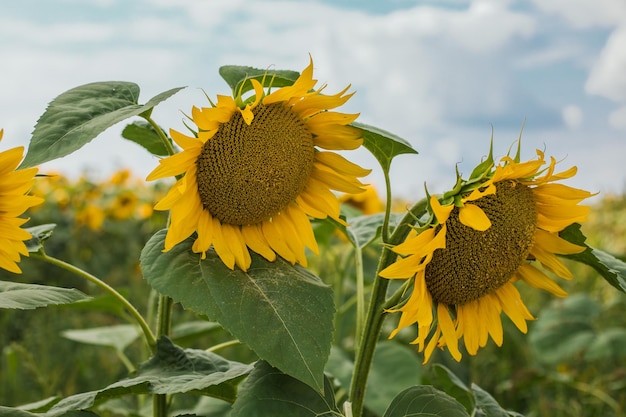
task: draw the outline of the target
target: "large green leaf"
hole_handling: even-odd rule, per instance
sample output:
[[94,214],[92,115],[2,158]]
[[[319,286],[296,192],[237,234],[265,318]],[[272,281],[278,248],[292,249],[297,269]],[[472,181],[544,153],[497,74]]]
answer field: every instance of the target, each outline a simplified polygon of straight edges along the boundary
[[74,329],[63,331],[62,336],[71,340],[82,343],[95,345],[112,347],[119,351],[122,351],[139,337],[140,333],[138,328],[132,325],[114,325],[110,326],[100,327],[85,329]]
[[586,248],[584,252],[577,254],[563,256],[590,266],[596,270],[601,276],[613,286],[623,292],[626,292],[626,263],[603,251],[588,246],[585,243],[586,238],[581,230],[581,225],[576,223],[569,226],[558,234],[563,238],[570,242]]
[[386,176],[390,169],[391,162],[394,157],[403,154],[417,154],[418,152],[405,140],[394,134],[379,128],[354,121],[351,125],[361,130],[363,139],[363,146],[371,152],[381,165]]
[[50,305],[56,305],[73,303],[82,300],[89,299],[89,296],[75,289],[71,289],[49,286],[0,281],[0,308],[13,309],[33,309]]
[[[164,144],[161,138],[155,129],[147,121],[137,120],[127,125],[123,130],[121,134],[123,138],[127,139],[143,147],[151,153],[158,156],[165,156],[169,155],[168,149]],[[167,139],[172,143],[171,139]]]
[[464,406],[445,393],[431,386],[427,386],[421,385],[408,388],[397,396],[386,411],[383,417],[470,417]]
[[158,339],[156,355],[141,366],[138,372],[131,378],[113,384],[108,388],[125,387],[131,387],[135,385],[149,384],[149,392],[156,394],[172,394],[190,392],[196,392],[222,399],[231,402],[235,400],[237,386],[241,379],[252,371],[253,365],[230,361],[214,353],[203,350],[193,349],[184,349],[175,345],[168,338]]
[[470,414],[475,407],[476,402],[473,394],[471,390],[459,377],[446,367],[440,364],[434,364],[433,368],[434,372],[434,377],[437,387],[441,389],[454,398],[463,405]]
[[279,70],[259,69],[247,66],[226,65],[219,68],[219,74],[227,83],[231,88],[234,94],[242,94],[253,89],[250,79],[255,79],[265,86],[270,86],[278,88],[292,85],[295,81],[300,76],[299,72],[288,70]]
[[179,302],[185,307],[219,322],[222,326],[273,366],[321,391],[323,390],[323,369],[329,354],[332,339],[334,307],[332,290],[317,277],[302,267],[292,265],[280,258],[270,263],[260,256],[252,253],[252,265],[246,273],[239,269],[231,270],[225,266],[213,251],[208,251],[206,259],[201,260],[199,255],[191,251],[193,239],[189,238],[177,245],[168,252],[163,252],[166,229],[158,232],[148,241],[141,254],[141,265],[144,276],[153,288]]
[[227,360],[214,353],[195,349],[183,349],[175,345],[167,338],[160,338],[157,343],[157,351],[154,357],[142,365],[132,378],[127,378],[110,385],[104,389],[78,394],[65,398],[57,403],[44,414],[25,414],[25,416],[54,417],[60,417],[71,411],[86,410],[98,404],[111,399],[133,394],[172,394],[192,392],[210,396],[232,402],[236,399],[237,386],[242,379],[251,372],[253,366]]
[[230,417],[274,417],[278,416],[301,417],[329,417],[341,415],[336,407],[332,384],[326,377],[324,381],[323,391],[314,390],[309,386],[281,372],[264,361],[260,361],[246,380],[241,386],[238,397],[233,406]]
[[175,88],[159,94],[142,105],[138,104],[140,89],[135,83],[118,81],[96,82],[76,87],[61,94],[52,101],[35,126],[28,151],[20,167],[30,167],[65,156],[79,149],[107,129],[117,123],[131,117],[150,113],[153,107],[173,95],[184,87]]

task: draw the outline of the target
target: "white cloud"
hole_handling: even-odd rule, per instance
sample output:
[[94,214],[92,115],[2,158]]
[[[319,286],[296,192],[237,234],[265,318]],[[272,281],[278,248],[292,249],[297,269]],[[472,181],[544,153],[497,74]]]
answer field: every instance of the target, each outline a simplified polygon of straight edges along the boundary
[[575,129],[579,128],[582,124],[584,119],[584,115],[582,110],[579,106],[573,105],[569,105],[562,109],[562,117],[564,122],[567,127],[571,129]]
[[616,101],[626,102],[626,21],[625,24],[614,31],[610,36],[590,72],[585,88],[588,93],[600,95]]
[[610,113],[609,118],[609,123],[613,128],[622,130],[626,130],[626,106],[623,106],[614,111]]
[[576,28],[588,28],[597,26],[604,27],[611,27],[622,24],[626,21],[626,2],[621,0],[534,0],[535,6],[546,13],[559,15],[565,19]]
[[[545,96],[535,97],[525,88],[534,76],[552,78],[553,62],[566,63],[560,70],[567,80],[569,59],[589,55],[589,49],[562,40],[536,10],[519,11],[506,2],[478,0],[452,8],[422,5],[386,14],[369,14],[363,10],[348,10],[312,1],[246,1],[145,0],[146,8],[139,14],[107,14],[95,24],[80,21],[36,23],[14,19],[0,23],[0,36],[3,40],[3,76],[0,80],[0,125],[5,127],[5,137],[18,130],[25,141],[35,121],[51,98],[67,89],[86,82],[113,79],[136,81],[142,88],[142,102],[164,90],[184,84],[191,86],[155,109],[155,119],[164,126],[183,130],[179,109],[187,113],[190,107],[206,100],[198,88],[204,88],[211,98],[229,91],[216,72],[221,64],[234,64],[300,70],[307,65],[309,51],[315,60],[316,79],[329,84],[327,92],[332,94],[350,83],[357,93],[341,111],[361,113],[361,121],[374,124],[408,139],[421,153],[417,156],[400,156],[393,166],[395,188],[422,193],[424,180],[436,191],[449,187],[454,180],[454,164],[460,161],[475,162],[487,151],[490,132],[489,122],[500,116],[519,117],[519,125],[530,109],[542,108]],[[155,165],[154,159],[120,138],[116,127],[72,156],[54,162],[55,167],[68,170],[87,165],[104,167],[132,165],[139,174],[149,172]],[[528,120],[524,145],[542,148],[544,139],[551,149],[573,146],[584,126],[569,110],[569,123],[581,127],[562,140],[532,129],[533,119]],[[519,132],[494,125],[498,142],[507,147]],[[584,96],[578,93],[578,85],[564,84],[569,94],[562,102],[575,102],[584,108]],[[602,69],[602,92],[620,74]],[[607,17],[593,17],[590,22],[612,22]],[[116,0],[93,0],[104,7]],[[549,2],[566,9],[566,3]],[[76,0],[71,7],[79,7],[82,3]],[[374,166],[370,156],[367,166]]]

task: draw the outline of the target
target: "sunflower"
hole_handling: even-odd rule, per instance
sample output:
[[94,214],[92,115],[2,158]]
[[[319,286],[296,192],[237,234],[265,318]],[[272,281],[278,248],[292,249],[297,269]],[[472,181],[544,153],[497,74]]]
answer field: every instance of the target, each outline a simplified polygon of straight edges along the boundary
[[[24,147],[16,147],[0,153],[0,267],[14,273],[22,273],[17,263],[21,260],[21,255],[28,256],[28,251],[24,242],[31,238],[31,234],[20,227],[29,219],[19,217],[29,208],[42,203],[44,199],[34,196],[26,195],[34,184],[34,178],[38,170],[37,168],[32,168],[17,170],[16,169],[23,157]],[[4,132],[0,128],[0,141]]]
[[417,323],[417,337],[413,342],[424,355],[424,362],[428,361],[435,347],[446,347],[455,360],[461,360],[458,342],[462,337],[467,352],[473,356],[491,338],[499,347],[503,341],[501,313],[505,313],[523,334],[527,332],[527,320],[534,319],[522,300],[514,282],[522,281],[533,287],[546,290],[561,298],[568,294],[541,270],[538,265],[562,278],[572,279],[572,274],[556,256],[578,253],[585,249],[560,238],[557,233],[572,223],[585,221],[590,207],[577,205],[592,193],[554,182],[575,176],[576,167],[554,174],[556,162],[553,157],[547,167],[543,151],[537,150],[537,159],[520,163],[518,149],[515,159],[505,155],[494,168],[492,154],[472,172],[469,181],[458,176],[455,188],[441,197],[430,196],[428,200],[428,220],[413,229],[402,243],[394,247],[393,251],[402,256],[379,274],[385,279],[412,279],[412,294],[391,312],[401,312],[398,326],[389,337],[393,337],[403,328]]
[[170,131],[172,139],[182,148],[181,152],[161,160],[159,165],[146,180],[183,175],[154,208],[158,210],[170,210],[171,220],[165,239],[165,252],[197,231],[192,250],[205,256],[211,245],[225,265],[232,269],[236,265],[244,271],[249,268],[251,261],[249,249],[272,261],[279,255],[293,264],[306,265],[305,248],[319,252],[308,216],[320,219],[329,217],[341,222],[339,202],[333,191],[356,193],[363,191],[363,184],[357,179],[370,173],[331,150],[354,150],[362,144],[361,131],[348,125],[359,115],[328,111],[345,103],[353,94],[345,94],[349,87],[334,95],[322,95],[323,87],[314,90],[313,60],[292,85],[266,93],[261,83],[250,78],[255,94],[244,101],[240,94],[234,97],[218,95],[217,103],[207,108],[192,107],[191,119],[198,129],[191,137],[174,130]]

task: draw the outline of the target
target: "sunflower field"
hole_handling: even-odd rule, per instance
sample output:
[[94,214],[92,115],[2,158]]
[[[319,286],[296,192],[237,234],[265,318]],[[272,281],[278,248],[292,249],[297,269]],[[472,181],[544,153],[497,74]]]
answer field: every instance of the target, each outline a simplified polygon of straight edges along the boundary
[[[357,116],[335,111],[352,96],[347,88],[331,95],[313,79],[313,60],[301,73],[230,66],[219,69],[233,93],[191,108],[185,130],[163,129],[152,117],[152,109],[181,89],[170,89],[139,105],[139,86],[122,81],[83,85],[57,96],[37,123],[26,155],[20,147],[0,152],[0,417],[138,417],[343,416],[348,417],[461,416],[623,416],[626,409],[626,194],[598,196],[563,184],[577,172],[538,149],[534,159],[521,159],[522,138],[508,155],[495,159],[492,143],[468,177],[459,173],[450,190],[437,196],[427,191],[415,202],[394,197],[388,174],[394,157],[416,157],[409,143],[386,130],[356,122]],[[105,179],[38,171],[37,166],[75,151],[115,124],[126,121],[122,135],[161,159],[145,180],[124,169]],[[362,146],[372,153],[380,167],[362,167],[349,160],[349,151]],[[385,191],[366,184],[371,169],[382,169],[388,182]]]

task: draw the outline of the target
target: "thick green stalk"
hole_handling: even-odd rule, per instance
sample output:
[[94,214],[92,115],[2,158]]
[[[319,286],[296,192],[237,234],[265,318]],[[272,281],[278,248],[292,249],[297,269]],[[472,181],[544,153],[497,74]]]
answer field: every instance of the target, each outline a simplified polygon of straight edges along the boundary
[[389,247],[399,244],[404,240],[419,216],[425,212],[427,201],[423,199],[414,205],[397,226],[386,244],[384,244],[376,275],[374,282],[363,334],[359,348],[356,353],[353,377],[351,384],[349,399],[354,417],[362,417],[363,411],[365,390],[376,346],[385,316],[385,307],[387,303],[387,292],[389,280],[379,277],[379,273],[394,262],[396,256]]
[[[159,298],[157,313],[157,340],[164,336],[169,336],[171,331],[171,320],[173,301],[169,296],[161,295]],[[167,395],[163,394],[153,394],[153,417],[167,417]]]
[[79,268],[63,261],[47,255],[42,248],[39,252],[32,254],[33,256],[71,272],[83,278],[99,287],[111,295],[125,307],[143,331],[146,341],[153,353],[156,348],[156,339],[149,326],[143,317],[131,303],[115,289],[98,278]]

